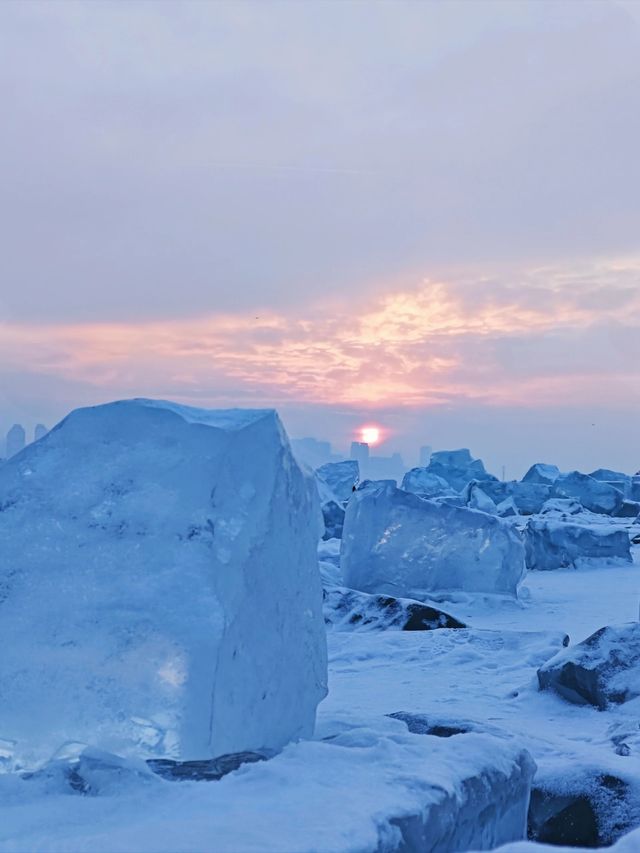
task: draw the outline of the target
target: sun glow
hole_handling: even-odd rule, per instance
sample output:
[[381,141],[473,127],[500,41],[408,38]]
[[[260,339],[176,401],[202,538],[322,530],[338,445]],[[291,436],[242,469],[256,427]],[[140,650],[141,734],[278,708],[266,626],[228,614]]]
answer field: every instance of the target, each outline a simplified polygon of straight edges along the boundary
[[381,431],[379,427],[375,426],[365,426],[360,428],[360,440],[365,443],[371,446],[378,444],[381,439]]

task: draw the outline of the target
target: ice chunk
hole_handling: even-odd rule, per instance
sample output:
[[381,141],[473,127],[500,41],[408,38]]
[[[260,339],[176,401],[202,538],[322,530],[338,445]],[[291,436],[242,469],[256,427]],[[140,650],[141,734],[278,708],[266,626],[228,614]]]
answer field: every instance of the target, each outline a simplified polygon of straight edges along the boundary
[[492,499],[484,492],[477,481],[473,480],[468,483],[461,493],[466,505],[471,508],[490,514],[496,514],[497,510],[496,505]]
[[550,485],[554,483],[561,474],[557,466],[543,463],[536,463],[529,469],[523,478],[521,482],[540,484],[545,484]]
[[323,540],[318,543],[318,557],[320,561],[325,561],[334,565],[339,568],[340,560],[340,539],[334,539],[330,540]]
[[610,703],[622,703],[640,695],[640,622],[633,622],[618,626],[605,626],[583,641],[559,652],[537,671],[540,689],[552,689],[568,701],[579,704],[590,704],[604,710]]
[[576,471],[561,475],[556,481],[553,487],[554,496],[562,498],[573,498],[577,500],[587,509],[596,513],[612,515],[617,515],[622,508],[624,497],[621,491],[608,483],[599,481],[587,475]]
[[437,715],[402,711],[398,711],[388,715],[389,717],[403,721],[410,732],[417,734],[431,735],[443,738],[453,737],[457,735],[478,732],[488,734],[494,734],[498,737],[504,738],[505,734],[501,729],[483,722],[449,715]]
[[316,475],[327,484],[335,496],[341,501],[345,501],[349,499],[353,490],[353,486],[359,481],[359,465],[357,460],[346,460],[341,462],[327,463],[319,467],[316,471]]
[[584,525],[546,518],[529,520],[525,534],[526,558],[527,568],[531,570],[550,570],[568,567],[578,568],[580,563],[591,560],[625,562],[632,562],[629,536],[626,530],[613,528],[606,526]]
[[589,473],[592,478],[609,484],[620,490],[626,498],[631,497],[632,481],[632,477],[626,474],[608,469],[601,468]]
[[552,486],[548,484],[528,481],[526,482],[513,482],[511,489],[511,494],[516,505],[521,513],[526,515],[535,514],[540,512],[545,502],[550,498],[551,494]]
[[374,480],[370,479],[362,480],[357,487],[356,491],[361,492],[369,490],[375,490],[381,488],[390,487],[397,488],[397,481],[393,479],[380,479]]
[[544,504],[552,495],[552,484],[530,481],[514,481],[480,481],[480,487],[493,501],[497,505],[511,498],[519,514],[528,515],[536,514],[540,512]]
[[640,502],[628,500],[624,500],[620,508],[617,513],[617,516],[623,518],[637,518],[640,514]]
[[498,504],[512,496],[514,488],[515,481],[483,480],[480,483],[482,490],[492,499],[495,504]]
[[496,593],[514,596],[524,573],[524,548],[520,534],[502,519],[469,509],[438,504],[386,484],[357,491],[347,506],[341,553],[341,566],[346,586],[364,591],[420,599],[432,592],[458,590],[469,592]]
[[339,566],[336,566],[334,563],[321,560],[319,562],[319,568],[323,589],[323,590],[330,587],[339,586],[342,582],[342,577]]
[[146,764],[156,774],[167,780],[174,781],[217,781],[246,764],[267,760],[274,755],[268,751],[259,752],[248,752],[234,753],[207,760],[185,761],[176,761],[169,759],[149,759]]
[[505,518],[519,515],[518,509],[512,496],[501,501],[497,506],[496,509],[498,515]]
[[112,753],[202,759],[245,750],[277,747],[313,731],[316,705],[326,693],[326,646],[316,549],[318,536],[316,488],[295,462],[279,419],[273,411],[203,411],[161,402],[135,400],[78,410],[0,470],[1,613],[0,626],[0,732],[17,743],[25,764],[45,758],[64,740],[78,740]]
[[629,796],[629,786],[621,779],[601,769],[576,772],[575,767],[569,766],[566,770],[566,775],[541,782],[537,780],[532,792],[528,823],[530,838],[556,845],[565,844],[575,848],[595,848],[608,847],[633,825],[634,796]]
[[322,510],[323,520],[325,529],[323,535],[323,539],[341,538],[342,534],[345,511],[343,506],[334,500],[330,500],[323,503],[321,508]]
[[218,853],[309,853],[313,851],[461,851],[477,848],[485,850],[525,837],[527,809],[535,763],[519,741],[475,732],[448,739],[409,733],[401,721],[383,718],[373,726],[361,725],[334,733],[329,741],[305,741],[291,745],[271,760],[248,763],[216,782],[177,782],[123,779],[120,793],[102,797],[60,796],[46,807],[14,801],[3,805],[2,845],[13,851],[53,850],[148,851],[155,853],[214,850]]
[[494,481],[498,479],[487,473],[481,459],[474,459],[468,449],[450,451],[440,451],[432,453],[430,463],[425,470],[444,479],[454,490],[459,491],[471,480],[487,480]]
[[539,514],[548,516],[565,517],[579,515],[584,512],[584,508],[580,502],[570,498],[551,498],[544,503]]
[[466,626],[454,617],[436,607],[408,599],[379,595],[373,595],[339,586],[325,588],[324,597],[324,611],[326,624],[337,631],[378,631],[394,629],[407,631],[430,630],[441,628],[462,628]]
[[424,497],[430,498],[440,495],[451,495],[455,494],[445,479],[435,474],[429,472],[428,468],[422,467],[418,467],[412,469],[406,473],[403,479],[401,488],[406,491],[414,493]]
[[125,785],[152,784],[156,781],[152,770],[143,760],[132,758],[125,758],[77,743],[65,745],[54,757],[35,772],[25,774],[23,778],[37,782],[44,782],[49,790],[57,788],[62,791],[90,795],[111,795],[119,793]]
[[316,476],[316,485],[318,489],[324,529],[322,536],[323,540],[327,540],[341,537],[344,520],[344,507],[343,503],[324,480]]
[[440,495],[430,499],[435,503],[439,505],[462,507],[466,507],[466,503],[463,497],[459,493],[454,493],[450,495]]
[[[560,847],[556,845],[541,844],[536,842],[521,842],[517,843],[509,843],[496,849],[493,853],[575,853],[576,847],[570,844],[567,846]],[[615,844],[607,848],[607,853],[637,853],[640,849],[640,829],[637,829],[625,835]]]
[[338,586],[342,585],[342,575],[340,569],[340,540],[336,538],[333,539],[323,540],[319,543],[318,551],[319,567],[323,588],[329,586]]

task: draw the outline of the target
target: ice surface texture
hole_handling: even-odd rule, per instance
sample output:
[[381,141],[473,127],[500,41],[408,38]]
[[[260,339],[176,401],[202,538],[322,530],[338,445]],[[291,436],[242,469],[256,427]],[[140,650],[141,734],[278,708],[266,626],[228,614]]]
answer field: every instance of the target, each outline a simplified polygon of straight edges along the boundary
[[522,482],[537,484],[544,484],[551,485],[559,478],[560,472],[557,466],[544,463],[537,463],[532,465],[523,478]]
[[341,568],[346,586],[368,592],[419,599],[434,592],[456,590],[514,595],[524,573],[524,547],[519,533],[503,519],[463,507],[448,506],[424,499],[388,484],[372,485],[355,492],[347,507],[341,553]]
[[350,499],[354,484],[359,480],[359,463],[355,460],[346,460],[341,462],[327,463],[316,469],[316,476],[326,483],[335,496],[341,501],[345,501]]
[[624,502],[624,496],[622,492],[611,484],[597,480],[590,476],[576,471],[561,475],[555,482],[553,488],[555,497],[576,499],[587,509],[593,512],[611,515],[618,515]]
[[490,514],[497,514],[497,508],[494,502],[483,490],[478,482],[474,480],[469,482],[463,490],[461,494],[466,504],[469,508],[478,510]]
[[550,570],[569,567],[579,568],[581,561],[590,560],[632,562],[629,534],[626,530],[560,521],[554,518],[536,519],[528,521],[525,535],[527,568],[533,570]]
[[343,528],[345,511],[343,502],[331,489],[327,482],[316,474],[314,478],[319,497],[322,517],[322,539],[327,540],[341,537]]
[[0,469],[0,695],[0,736],[17,742],[17,752],[27,764],[46,758],[65,740],[81,741],[118,754],[200,759],[246,750],[280,747],[291,739],[312,734],[316,707],[326,691],[326,644],[316,551],[319,513],[315,486],[295,462],[275,411],[203,411],[156,401],[132,400],[74,411],[46,436]]
[[421,496],[430,498],[441,495],[455,495],[456,493],[443,478],[430,472],[427,468],[421,467],[416,467],[407,472],[404,476],[401,486],[403,490],[417,494]]

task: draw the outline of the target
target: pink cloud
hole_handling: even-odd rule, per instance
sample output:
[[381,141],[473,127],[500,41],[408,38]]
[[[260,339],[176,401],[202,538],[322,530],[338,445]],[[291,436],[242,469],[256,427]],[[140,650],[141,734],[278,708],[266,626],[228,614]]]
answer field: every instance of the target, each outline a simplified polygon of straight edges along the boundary
[[[52,325],[3,324],[0,328],[0,355],[5,365],[20,365],[20,370],[93,386],[107,397],[145,393],[174,395],[185,399],[236,400],[275,404],[292,401],[366,407],[436,405],[457,400],[477,400],[489,404],[550,405],[599,397],[615,400],[640,388],[640,262],[618,261],[566,269],[555,268],[502,272],[496,276],[463,276],[451,281],[423,281],[412,287],[398,287],[367,302],[346,297],[329,308],[316,304],[294,314],[222,314],[188,320],[135,323]],[[607,350],[609,337],[614,351],[617,338],[626,340],[623,361],[618,364]],[[611,329],[611,336],[596,332]]]

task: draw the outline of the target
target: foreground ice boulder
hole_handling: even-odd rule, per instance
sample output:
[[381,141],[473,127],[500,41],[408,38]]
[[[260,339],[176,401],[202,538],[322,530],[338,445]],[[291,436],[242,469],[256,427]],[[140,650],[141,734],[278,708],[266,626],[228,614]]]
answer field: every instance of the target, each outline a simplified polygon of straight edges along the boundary
[[529,520],[525,533],[526,565],[529,570],[550,570],[569,567],[577,568],[582,563],[594,560],[601,561],[632,562],[629,536],[626,530],[603,526],[587,525],[562,521],[548,517]]
[[318,511],[315,487],[296,464],[275,411],[203,411],[155,401],[133,400],[74,411],[42,440],[12,459],[0,470],[0,648],[0,737],[16,742],[16,753],[26,763],[48,758],[63,741],[80,741],[116,753],[201,759],[244,750],[280,747],[291,739],[312,734],[316,707],[326,692],[326,651],[321,590],[316,556]]
[[387,483],[365,487],[355,492],[347,507],[341,553],[341,566],[345,585],[367,592],[413,598],[427,597],[429,593],[458,590],[475,593],[496,593],[514,596],[524,573],[524,548],[520,534],[507,522],[497,517],[463,507],[450,506],[423,499]]
[[591,704],[603,710],[610,703],[623,703],[640,695],[640,621],[618,626],[607,626],[596,632],[582,642],[559,652],[537,671],[540,689],[552,689],[568,701],[579,704]]

